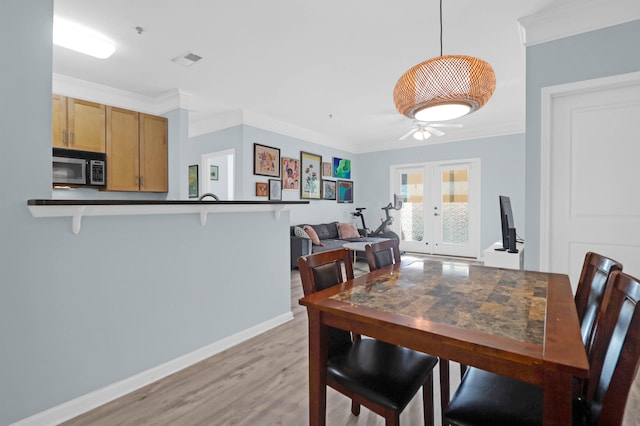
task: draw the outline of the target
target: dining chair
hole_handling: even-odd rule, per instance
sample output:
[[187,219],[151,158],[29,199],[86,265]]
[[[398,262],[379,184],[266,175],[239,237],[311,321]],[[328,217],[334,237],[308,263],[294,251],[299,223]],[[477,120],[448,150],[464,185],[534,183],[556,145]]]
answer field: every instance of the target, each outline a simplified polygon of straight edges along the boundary
[[609,275],[616,270],[622,270],[622,264],[612,259],[593,252],[588,252],[585,257],[574,300],[581,328],[581,333],[583,341],[588,353],[590,350],[593,328],[594,328],[602,299],[605,292],[605,285],[608,281]]
[[[588,356],[590,365],[587,391],[584,398],[576,398],[573,403],[573,425],[621,425],[628,396],[640,363],[640,281],[620,271],[614,271],[609,277],[609,283],[594,329],[592,349]],[[445,418],[448,424],[459,426],[502,425],[542,425],[542,388],[537,386],[474,368],[469,368],[445,412]]]
[[400,262],[401,258],[399,246],[399,242],[396,238],[373,243],[369,243],[365,245],[365,251],[370,271],[373,271],[392,264]]
[[[351,399],[353,415],[359,416],[361,404],[385,418],[386,425],[399,425],[400,414],[422,386],[423,396],[424,425],[433,425],[434,410],[433,405],[433,370],[438,361],[436,357],[381,341],[352,334],[348,331],[329,327],[328,334],[328,358],[326,368],[326,384]],[[341,283],[354,277],[350,251],[346,249],[338,249],[299,257],[298,263],[304,294],[306,296]]]

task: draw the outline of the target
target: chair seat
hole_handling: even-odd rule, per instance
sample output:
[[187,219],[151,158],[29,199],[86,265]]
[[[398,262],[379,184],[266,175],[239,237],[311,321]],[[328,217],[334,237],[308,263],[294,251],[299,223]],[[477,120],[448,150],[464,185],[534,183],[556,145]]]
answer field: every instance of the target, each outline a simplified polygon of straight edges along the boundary
[[334,381],[345,388],[366,398],[382,406],[390,408],[399,412],[403,410],[423,384],[437,363],[439,358],[369,338],[363,338],[352,345],[343,353],[332,356],[327,362],[327,378],[328,382]]
[[543,409],[542,404],[543,399],[542,388],[537,386],[475,368],[469,368],[445,412],[445,417],[451,424],[461,426],[511,426],[515,425],[528,426],[537,426],[541,425]]

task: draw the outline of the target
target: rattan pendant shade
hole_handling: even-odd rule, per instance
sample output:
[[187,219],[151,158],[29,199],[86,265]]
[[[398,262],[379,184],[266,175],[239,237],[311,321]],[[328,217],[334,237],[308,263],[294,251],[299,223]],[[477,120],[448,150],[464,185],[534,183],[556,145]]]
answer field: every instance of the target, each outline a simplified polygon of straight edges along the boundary
[[410,118],[422,121],[442,121],[457,118],[477,110],[487,103],[495,89],[495,75],[493,69],[486,61],[470,56],[456,56],[450,55],[432,58],[413,67],[402,75],[395,86],[393,97],[396,108],[402,114]]

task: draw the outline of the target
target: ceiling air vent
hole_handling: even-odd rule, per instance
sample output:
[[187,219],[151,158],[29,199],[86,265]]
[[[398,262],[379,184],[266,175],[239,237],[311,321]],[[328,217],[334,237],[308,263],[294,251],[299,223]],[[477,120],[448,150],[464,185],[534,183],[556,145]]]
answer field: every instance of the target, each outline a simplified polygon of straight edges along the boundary
[[189,52],[178,56],[171,60],[174,62],[181,65],[188,67],[192,65],[198,61],[202,59],[202,57],[196,54]]

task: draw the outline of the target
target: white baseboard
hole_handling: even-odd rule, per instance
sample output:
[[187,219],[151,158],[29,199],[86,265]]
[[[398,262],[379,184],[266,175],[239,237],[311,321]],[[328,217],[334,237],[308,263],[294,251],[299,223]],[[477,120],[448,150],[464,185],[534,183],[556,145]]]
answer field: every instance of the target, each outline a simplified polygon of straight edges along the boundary
[[116,399],[192,365],[258,335],[287,322],[293,319],[292,311],[284,314],[194,351],[125,379],[74,399],[52,408],[16,422],[11,426],[53,426],[77,416]]

